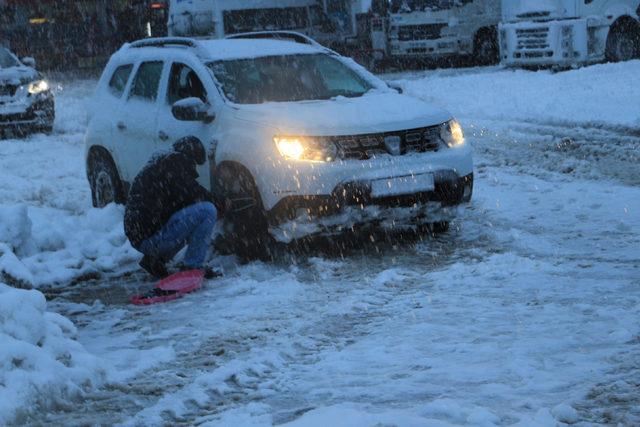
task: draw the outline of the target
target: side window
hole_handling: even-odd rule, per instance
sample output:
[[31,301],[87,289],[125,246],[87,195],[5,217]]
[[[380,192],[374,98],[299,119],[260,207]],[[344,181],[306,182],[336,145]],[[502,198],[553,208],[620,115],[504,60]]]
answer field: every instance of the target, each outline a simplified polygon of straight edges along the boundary
[[121,97],[124,91],[133,67],[132,63],[118,67],[114,72],[109,83],[109,90],[113,95],[117,97]]
[[152,102],[156,100],[163,67],[163,63],[160,61],[142,63],[138,69],[129,97]]
[[201,99],[205,104],[207,101],[207,95],[203,83],[194,71],[189,67],[180,63],[174,63],[172,66],[169,78],[169,86],[167,94],[167,100],[170,106],[176,102],[183,99],[193,97]]

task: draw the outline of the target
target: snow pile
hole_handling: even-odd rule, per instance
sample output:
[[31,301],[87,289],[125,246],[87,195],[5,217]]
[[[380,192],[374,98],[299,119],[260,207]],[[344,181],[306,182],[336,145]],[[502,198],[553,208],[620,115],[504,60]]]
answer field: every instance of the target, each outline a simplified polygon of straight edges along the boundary
[[55,136],[35,134],[23,139],[6,139],[1,141],[2,151],[0,158],[0,266],[0,280],[22,287],[41,287],[47,285],[67,284],[78,279],[96,277],[103,274],[119,273],[137,260],[140,256],[129,244],[124,235],[122,223],[122,207],[110,206],[102,210],[92,209],[90,191],[86,176],[83,148],[87,119],[87,101],[95,86],[95,80],[78,80],[70,82],[63,81],[52,83],[56,96],[56,109]]
[[123,215],[121,206],[112,205],[102,209],[90,209],[84,216],[63,215],[60,211],[48,208],[28,208],[24,205],[0,205],[0,274],[12,283],[27,287],[34,287],[65,283],[81,277],[93,277],[103,273],[115,272],[136,260],[140,256],[129,244],[124,234],[122,222]]
[[74,338],[77,329],[69,320],[57,314],[46,311],[47,305],[43,294],[34,290],[19,290],[0,283],[0,424],[19,422],[20,418],[32,412],[46,408],[53,408],[78,398],[102,382],[103,374],[99,359],[92,356]]
[[445,108],[457,116],[468,119],[517,120],[567,125],[573,123],[594,124],[640,128],[640,86],[619,82],[633,82],[640,73],[640,61],[631,61],[625,63],[603,64],[560,73],[548,71],[533,72],[521,70],[470,70],[473,74],[467,74],[469,70],[437,70],[426,75],[422,73],[417,78],[396,80],[406,93]]
[[23,248],[27,242],[31,234],[31,228],[32,224],[27,214],[27,209],[26,205],[11,205],[7,206],[0,206],[0,242],[5,243],[15,250],[19,250]]

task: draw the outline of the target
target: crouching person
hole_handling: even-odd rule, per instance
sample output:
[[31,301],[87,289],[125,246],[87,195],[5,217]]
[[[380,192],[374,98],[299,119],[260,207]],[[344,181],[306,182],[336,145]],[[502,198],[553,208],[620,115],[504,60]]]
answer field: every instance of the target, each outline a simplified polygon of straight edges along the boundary
[[206,153],[201,141],[194,137],[186,137],[174,143],[172,151],[156,153],[133,181],[128,197],[124,221],[125,232],[133,247],[144,255],[139,265],[153,276],[161,278],[168,275],[166,265],[183,247],[187,247],[186,254],[179,268],[183,270],[199,269],[204,271],[206,278],[214,277],[217,273],[204,265],[217,215],[212,194],[197,182],[197,165],[203,165],[206,159]]

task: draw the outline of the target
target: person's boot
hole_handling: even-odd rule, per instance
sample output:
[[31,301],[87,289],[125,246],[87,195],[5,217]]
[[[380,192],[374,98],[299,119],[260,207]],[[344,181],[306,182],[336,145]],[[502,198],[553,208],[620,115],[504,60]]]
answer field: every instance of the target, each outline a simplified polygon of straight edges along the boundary
[[181,272],[183,271],[198,270],[202,271],[204,275],[204,278],[208,280],[223,276],[222,271],[216,270],[209,266],[205,266],[198,268],[191,267],[181,263],[177,267],[178,271]]
[[168,276],[168,272],[164,264],[160,259],[146,255],[144,255],[139,264],[142,268],[155,278],[163,278]]

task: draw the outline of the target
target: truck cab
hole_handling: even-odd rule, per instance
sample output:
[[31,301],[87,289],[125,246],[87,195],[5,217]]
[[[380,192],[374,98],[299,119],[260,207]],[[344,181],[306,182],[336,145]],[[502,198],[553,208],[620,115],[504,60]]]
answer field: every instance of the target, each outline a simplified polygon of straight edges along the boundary
[[535,2],[523,0],[503,0],[503,18],[499,32],[500,39],[501,61],[505,66],[543,66],[572,67],[604,60],[613,61],[629,60],[640,56],[640,25],[639,21],[640,0],[547,0]]
[[[496,62],[498,58],[497,35],[497,26],[500,19],[500,2],[496,0],[412,0],[414,1],[393,2],[389,16],[388,31],[388,46],[384,49],[374,43],[374,51],[384,51],[389,58],[409,60],[426,59],[438,59],[449,56],[473,56],[478,63],[486,64]],[[375,40],[383,40],[379,37],[371,37]],[[378,24],[373,30],[380,29]]]

